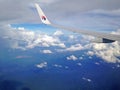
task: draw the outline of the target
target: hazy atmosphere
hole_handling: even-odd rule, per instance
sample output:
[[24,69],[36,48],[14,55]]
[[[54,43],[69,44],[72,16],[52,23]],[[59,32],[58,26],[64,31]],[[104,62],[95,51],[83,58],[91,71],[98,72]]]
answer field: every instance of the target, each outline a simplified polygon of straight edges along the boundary
[[116,41],[112,43],[93,43],[92,41],[96,39],[96,37],[81,34],[68,31],[63,29],[59,29],[51,26],[45,25],[42,23],[35,7],[35,3],[38,3],[50,21],[56,24],[61,25],[68,27],[72,27],[77,28],[82,30],[86,30],[105,33],[109,33],[117,35],[120,35],[120,1],[118,0],[84,0],[24,0],[0,0],[0,13],[1,11],[0,18],[0,90],[49,90],[47,89],[54,90],[120,90],[120,42]]

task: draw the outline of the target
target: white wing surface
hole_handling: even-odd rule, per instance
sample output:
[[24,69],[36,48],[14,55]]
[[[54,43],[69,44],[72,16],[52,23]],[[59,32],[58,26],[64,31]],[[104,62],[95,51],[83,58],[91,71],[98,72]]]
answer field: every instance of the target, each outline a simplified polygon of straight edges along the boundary
[[38,4],[35,4],[36,7],[41,20],[43,23],[54,27],[67,30],[78,33],[88,35],[94,36],[101,39],[100,42],[103,43],[110,43],[115,41],[119,41],[120,43],[120,35],[118,35],[106,33],[97,32],[88,30],[81,30],[79,29],[66,27],[54,24],[51,23],[45,15],[44,13]]

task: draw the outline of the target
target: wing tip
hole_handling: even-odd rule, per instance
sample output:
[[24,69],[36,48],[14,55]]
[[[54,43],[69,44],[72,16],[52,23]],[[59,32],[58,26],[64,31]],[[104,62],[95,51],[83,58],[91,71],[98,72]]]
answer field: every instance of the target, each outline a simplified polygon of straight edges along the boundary
[[47,24],[51,24],[47,17],[46,16],[41,8],[38,3],[35,3],[35,6],[39,15],[40,19],[41,19],[42,23]]

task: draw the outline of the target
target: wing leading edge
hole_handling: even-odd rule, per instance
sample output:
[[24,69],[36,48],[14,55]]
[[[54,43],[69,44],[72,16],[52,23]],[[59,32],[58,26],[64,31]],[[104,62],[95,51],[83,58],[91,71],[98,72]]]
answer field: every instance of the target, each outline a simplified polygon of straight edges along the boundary
[[120,35],[118,35],[106,33],[97,32],[93,31],[85,30],[81,30],[79,29],[66,27],[54,24],[51,23],[45,15],[44,13],[38,4],[35,4],[37,10],[41,20],[43,23],[54,27],[67,30],[77,33],[88,35],[94,36],[98,38],[101,38],[103,42],[104,43],[108,43],[116,41],[119,41],[120,43]]

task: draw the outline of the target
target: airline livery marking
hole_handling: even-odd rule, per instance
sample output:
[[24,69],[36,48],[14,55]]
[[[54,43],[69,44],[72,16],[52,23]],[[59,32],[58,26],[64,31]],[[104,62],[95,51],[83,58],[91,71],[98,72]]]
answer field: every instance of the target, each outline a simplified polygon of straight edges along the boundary
[[46,20],[46,17],[44,16],[40,17],[43,19],[41,20]]

